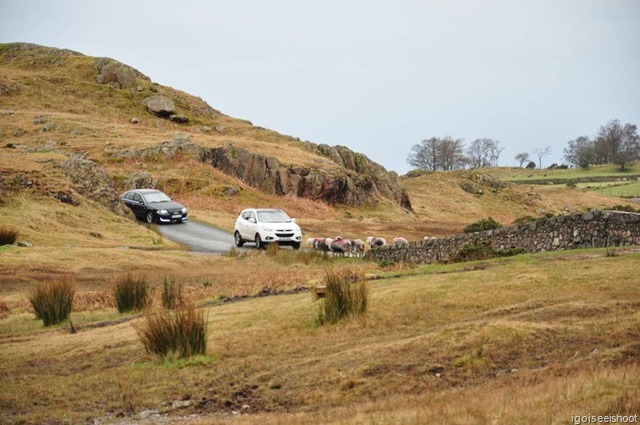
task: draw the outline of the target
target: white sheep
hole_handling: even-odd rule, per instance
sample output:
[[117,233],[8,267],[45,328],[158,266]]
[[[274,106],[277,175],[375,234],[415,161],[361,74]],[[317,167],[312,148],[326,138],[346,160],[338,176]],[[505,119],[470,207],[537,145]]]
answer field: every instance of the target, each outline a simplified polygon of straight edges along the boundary
[[368,237],[366,241],[368,241],[367,242],[371,248],[377,247],[384,246],[386,245],[386,241],[384,238],[380,237]]
[[343,256],[347,254],[352,251],[352,246],[351,241],[340,236],[336,236],[333,240],[329,245],[330,251],[336,254],[339,254]]
[[408,240],[402,237],[395,237],[392,242],[395,247],[407,247],[410,245],[409,244]]
[[352,251],[354,256],[358,257],[362,257],[364,255],[365,247],[365,242],[359,239],[354,239],[356,240],[352,240]]

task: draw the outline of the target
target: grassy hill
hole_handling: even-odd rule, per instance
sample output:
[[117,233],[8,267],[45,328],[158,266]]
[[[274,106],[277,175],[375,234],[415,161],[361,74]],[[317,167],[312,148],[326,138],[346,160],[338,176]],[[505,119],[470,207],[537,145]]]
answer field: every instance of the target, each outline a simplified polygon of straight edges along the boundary
[[[214,423],[567,423],[571,414],[638,413],[638,291],[635,277],[639,253],[629,250],[598,250],[521,256],[479,263],[419,267],[403,264],[386,266],[349,259],[330,259],[305,253],[252,251],[219,256],[193,254],[111,206],[99,193],[122,193],[136,172],[158,179],[158,187],[189,207],[192,218],[230,230],[239,211],[250,206],[282,207],[298,220],[306,236],[385,237],[403,236],[411,239],[459,233],[466,224],[491,216],[505,225],[524,215],[539,216],[626,204],[624,200],[564,185],[510,184],[502,180],[519,180],[521,170],[509,169],[410,174],[399,179],[412,200],[413,212],[380,195],[376,205],[331,205],[314,199],[267,194],[186,154],[145,157],[125,154],[154,147],[162,142],[185,137],[203,148],[218,148],[228,144],[278,159],[281,163],[339,174],[345,170],[310,144],[223,114],[192,95],[153,83],[140,74],[131,88],[96,82],[96,59],[73,52],[30,45],[0,45],[0,225],[19,230],[19,240],[31,242],[33,247],[0,246],[0,418],[2,423],[111,422],[140,420],[140,412],[152,410],[169,422]],[[186,299],[206,308],[210,330],[208,355],[194,359],[158,361],[146,355],[135,333],[141,317],[116,312],[112,291],[114,280],[128,272],[147,276],[156,302],[165,278],[184,283]],[[300,291],[319,282],[328,269],[370,277],[371,307],[365,319],[318,327],[313,318],[317,307],[308,293],[246,299],[249,295]],[[69,323],[45,329],[35,317],[26,297],[36,284],[64,276],[75,278],[78,288],[72,319],[79,332],[69,333]],[[90,159],[109,180],[95,192],[85,189],[94,181],[73,180],[62,166],[71,158]],[[141,99],[158,94],[174,99],[177,113],[190,117],[187,125],[150,115]]]

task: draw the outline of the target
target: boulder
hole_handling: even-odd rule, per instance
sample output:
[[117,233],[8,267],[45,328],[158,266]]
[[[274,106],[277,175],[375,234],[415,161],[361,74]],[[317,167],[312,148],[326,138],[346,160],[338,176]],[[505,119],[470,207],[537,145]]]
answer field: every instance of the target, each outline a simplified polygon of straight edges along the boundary
[[170,117],[175,111],[175,103],[170,99],[164,96],[156,95],[145,98],[142,102],[145,107],[147,107],[148,111],[157,116],[162,117]]
[[149,78],[135,69],[110,58],[95,58],[94,67],[99,73],[96,77],[96,81],[101,84],[111,84],[114,88],[121,89],[131,88],[137,86],[137,79],[144,79],[149,80]]

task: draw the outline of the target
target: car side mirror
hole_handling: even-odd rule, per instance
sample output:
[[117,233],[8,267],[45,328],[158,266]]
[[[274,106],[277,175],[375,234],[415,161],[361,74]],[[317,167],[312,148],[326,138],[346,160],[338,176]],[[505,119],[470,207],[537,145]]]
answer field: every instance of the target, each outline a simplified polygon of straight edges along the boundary
[[291,220],[294,224],[296,221],[296,219],[295,218],[291,218]]
[[256,219],[254,218],[249,218],[248,221],[255,224],[256,223],[257,223]]

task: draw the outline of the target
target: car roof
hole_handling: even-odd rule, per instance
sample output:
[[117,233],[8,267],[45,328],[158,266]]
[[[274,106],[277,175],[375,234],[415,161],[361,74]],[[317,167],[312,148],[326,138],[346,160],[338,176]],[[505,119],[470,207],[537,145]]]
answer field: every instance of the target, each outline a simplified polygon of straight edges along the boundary
[[268,211],[276,211],[285,212],[281,209],[277,208],[248,208],[243,210],[242,210],[241,214],[242,213],[249,211],[261,212]]
[[124,193],[129,193],[131,192],[143,194],[158,192],[162,192],[160,190],[154,189],[135,189],[126,192]]

